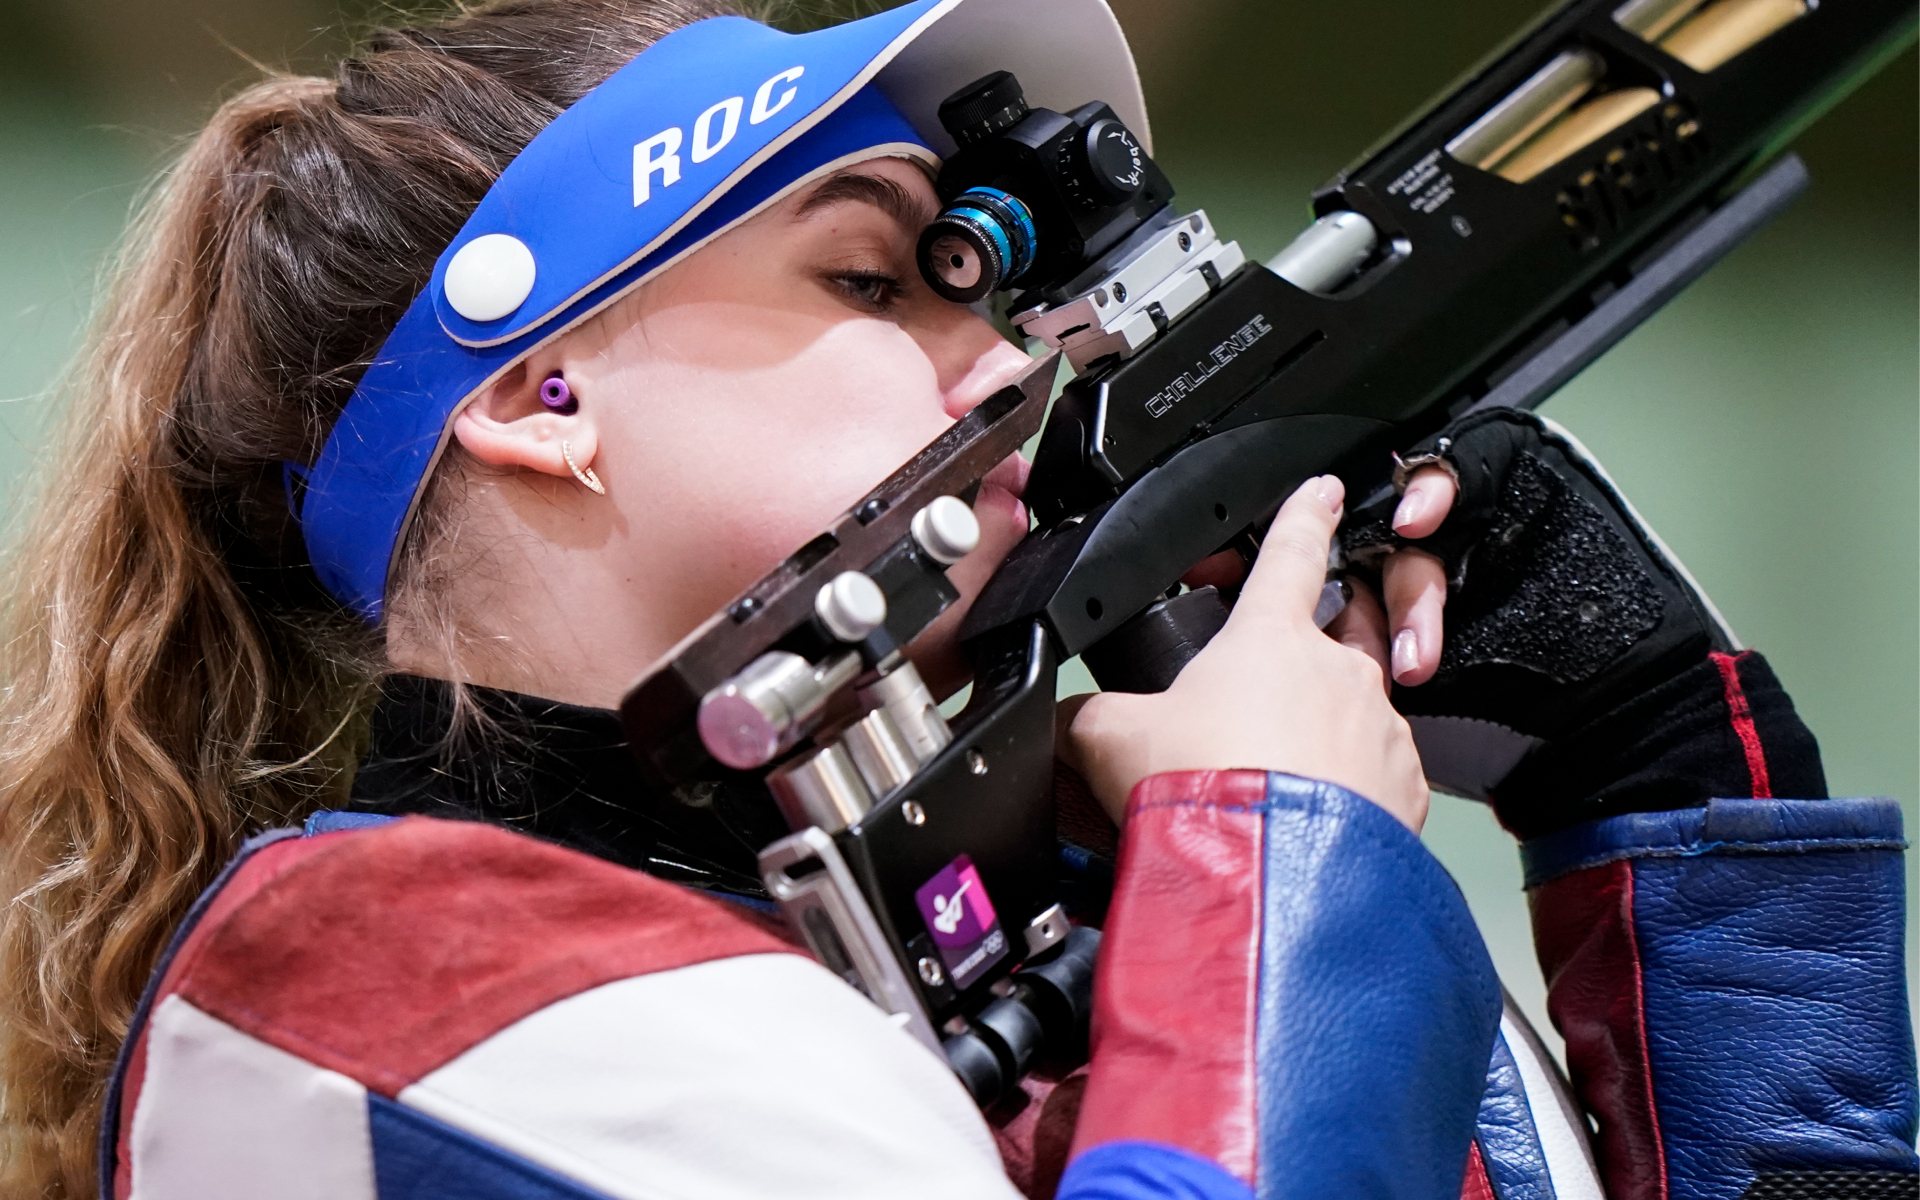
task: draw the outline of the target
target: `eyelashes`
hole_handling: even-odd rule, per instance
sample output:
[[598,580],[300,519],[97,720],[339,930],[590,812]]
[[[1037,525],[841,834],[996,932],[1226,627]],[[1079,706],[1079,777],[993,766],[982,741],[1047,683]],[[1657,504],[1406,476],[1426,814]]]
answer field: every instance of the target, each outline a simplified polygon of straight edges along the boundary
[[891,309],[905,294],[905,283],[901,278],[883,272],[858,271],[836,273],[830,280],[851,302],[872,312],[882,312]]

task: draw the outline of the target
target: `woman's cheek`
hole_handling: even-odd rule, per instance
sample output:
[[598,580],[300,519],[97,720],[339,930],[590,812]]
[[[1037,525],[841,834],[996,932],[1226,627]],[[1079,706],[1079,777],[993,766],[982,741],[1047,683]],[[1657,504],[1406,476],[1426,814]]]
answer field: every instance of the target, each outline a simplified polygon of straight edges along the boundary
[[[851,320],[833,326],[776,367],[758,363],[734,370],[673,358],[635,363],[620,374],[619,390],[636,401],[607,414],[605,457],[630,523],[654,564],[686,578],[684,601],[717,609],[805,544],[950,426],[932,365],[913,340],[887,321]],[[978,591],[996,563],[1026,532],[1026,511],[1008,490],[988,485],[976,506],[982,527],[982,549],[954,569],[955,582],[967,597]]]

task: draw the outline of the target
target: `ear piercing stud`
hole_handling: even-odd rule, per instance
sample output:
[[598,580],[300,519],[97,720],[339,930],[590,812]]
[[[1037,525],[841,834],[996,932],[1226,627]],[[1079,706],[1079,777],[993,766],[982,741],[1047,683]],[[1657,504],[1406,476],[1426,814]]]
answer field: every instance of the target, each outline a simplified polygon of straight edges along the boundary
[[563,376],[555,373],[543,381],[539,392],[542,403],[550,410],[560,415],[571,415],[578,411],[578,402]]

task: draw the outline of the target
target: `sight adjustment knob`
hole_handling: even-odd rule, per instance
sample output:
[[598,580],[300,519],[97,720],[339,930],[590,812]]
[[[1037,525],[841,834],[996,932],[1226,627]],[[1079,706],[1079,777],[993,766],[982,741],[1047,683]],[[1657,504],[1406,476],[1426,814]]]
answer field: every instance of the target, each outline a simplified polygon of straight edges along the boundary
[[984,77],[956,92],[940,105],[937,116],[942,125],[961,147],[970,146],[1016,125],[1031,112],[1017,78],[1010,72],[1000,71]]
[[1135,136],[1119,120],[1104,118],[1094,122],[1084,135],[1083,148],[1088,171],[1088,180],[1097,198],[1104,203],[1122,203],[1138,193],[1146,182],[1146,155]]

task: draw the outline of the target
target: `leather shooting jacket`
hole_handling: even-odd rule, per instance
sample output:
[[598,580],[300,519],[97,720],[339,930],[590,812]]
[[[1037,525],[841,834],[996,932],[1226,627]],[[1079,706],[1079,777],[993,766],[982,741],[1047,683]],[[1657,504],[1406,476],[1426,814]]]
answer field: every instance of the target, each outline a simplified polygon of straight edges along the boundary
[[1459,889],[1415,835],[1367,799],[1322,781],[1257,771],[1162,774],[1137,787],[1116,846],[1083,799],[1063,798],[1063,860],[1079,867],[1103,931],[1090,1064],[1035,1074],[1018,1094],[982,1115],[945,1064],[787,939],[759,896],[753,850],[783,833],[725,795],[649,796],[638,786],[613,714],[500,693],[477,693],[497,735],[445,754],[450,702],[444,684],[401,678],[389,683],[350,808],[255,838],[192,910],[156,972],[122,1052],[101,1130],[102,1197],[142,1200],[574,1200],[765,1197],[1062,1197],[1068,1200],[1380,1197],[1395,1200],[1657,1200],[1912,1192],[1915,1089],[1902,966],[1901,818],[1892,801],[1740,799],[1582,824],[1521,846],[1541,963],[1574,1085],[1504,995]]

